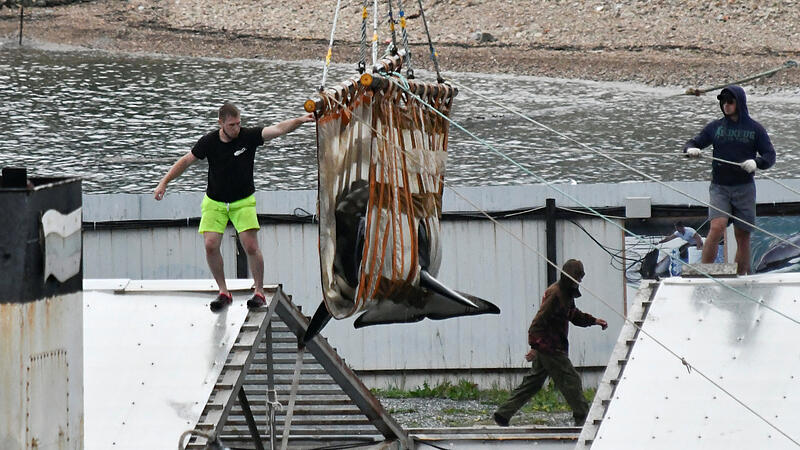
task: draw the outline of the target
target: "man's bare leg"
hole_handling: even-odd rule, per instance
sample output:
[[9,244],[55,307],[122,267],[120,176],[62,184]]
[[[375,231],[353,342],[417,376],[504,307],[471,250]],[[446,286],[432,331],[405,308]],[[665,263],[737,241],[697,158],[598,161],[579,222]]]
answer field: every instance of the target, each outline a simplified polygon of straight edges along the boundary
[[264,267],[263,256],[260,250],[257,237],[258,230],[253,229],[240,232],[239,238],[248,259],[248,264],[254,280],[254,293],[263,295],[263,279]]
[[218,285],[220,293],[229,294],[224,275],[224,264],[220,249],[222,240],[223,234],[214,232],[207,231],[203,233],[204,235],[204,240],[207,263],[214,278]]
[[734,226],[734,233],[737,244],[737,249],[735,257],[735,262],[738,264],[737,275],[746,275],[750,273],[750,232]]
[[705,264],[713,263],[716,259],[718,251],[719,244],[724,234],[728,219],[727,217],[719,217],[711,220],[710,229],[703,247],[701,262]]

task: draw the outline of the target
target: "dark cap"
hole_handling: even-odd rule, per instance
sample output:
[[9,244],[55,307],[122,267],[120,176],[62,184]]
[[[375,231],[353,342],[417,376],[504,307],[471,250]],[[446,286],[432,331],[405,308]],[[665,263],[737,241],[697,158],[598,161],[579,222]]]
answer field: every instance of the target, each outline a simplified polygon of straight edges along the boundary
[[731,91],[727,89],[723,89],[719,95],[718,94],[717,98],[719,101],[730,100],[735,100],[735,97]]

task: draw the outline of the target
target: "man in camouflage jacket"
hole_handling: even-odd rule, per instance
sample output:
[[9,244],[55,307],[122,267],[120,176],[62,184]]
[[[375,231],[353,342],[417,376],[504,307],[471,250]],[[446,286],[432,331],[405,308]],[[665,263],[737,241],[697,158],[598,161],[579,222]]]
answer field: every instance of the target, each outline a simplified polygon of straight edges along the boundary
[[573,299],[580,296],[579,285],[585,274],[583,265],[579,260],[571,259],[563,265],[561,278],[546,289],[539,309],[532,322],[528,332],[528,343],[532,349],[525,355],[526,360],[532,362],[532,369],[527,373],[522,382],[511,394],[510,398],[498,408],[494,415],[495,422],[501,426],[508,426],[510,418],[541,389],[547,377],[551,378],[573,411],[573,415],[576,425],[583,425],[589,410],[589,406],[583,395],[581,379],[568,357],[568,331],[570,322],[577,326],[584,327],[599,325],[605,330],[608,322],[578,310]]

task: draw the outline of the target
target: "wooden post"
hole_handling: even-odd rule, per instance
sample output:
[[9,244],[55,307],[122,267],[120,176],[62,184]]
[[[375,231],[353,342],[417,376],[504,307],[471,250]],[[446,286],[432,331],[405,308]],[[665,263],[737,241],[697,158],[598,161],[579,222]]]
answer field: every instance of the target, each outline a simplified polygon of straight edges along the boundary
[[[545,207],[546,227],[546,255],[548,260],[555,264],[558,264],[557,260],[556,235],[556,212],[555,199],[551,198],[547,198]],[[556,267],[548,263],[547,266],[547,282],[548,286],[556,282],[558,271]]]
[[22,45],[23,29],[24,6],[21,2],[20,2],[20,10],[19,31],[19,43],[20,47]]

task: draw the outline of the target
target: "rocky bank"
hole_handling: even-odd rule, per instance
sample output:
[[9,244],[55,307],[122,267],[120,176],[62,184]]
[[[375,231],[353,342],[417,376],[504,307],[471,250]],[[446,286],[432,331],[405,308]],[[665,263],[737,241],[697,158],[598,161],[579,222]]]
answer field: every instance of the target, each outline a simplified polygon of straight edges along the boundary
[[[721,1],[633,0],[603,1],[511,0],[427,0],[422,2],[442,70],[522,74],[613,81],[634,81],[656,86],[699,87],[723,83],[776,67],[789,60],[800,60],[800,1],[725,0]],[[25,8],[24,37],[32,42],[49,42],[111,51],[160,53],[177,55],[287,59],[324,59],[336,5],[334,0],[312,2],[265,0],[94,0],[74,4]],[[357,60],[361,21],[361,1],[341,1],[333,61],[353,63]],[[427,43],[417,2],[404,1],[414,66],[431,68]],[[765,91],[800,92],[800,69],[795,68],[747,84]],[[17,41],[19,9],[0,7],[0,36],[7,46]],[[380,29],[381,45],[390,37],[385,22]],[[386,22],[387,6],[385,2],[378,16]]]

